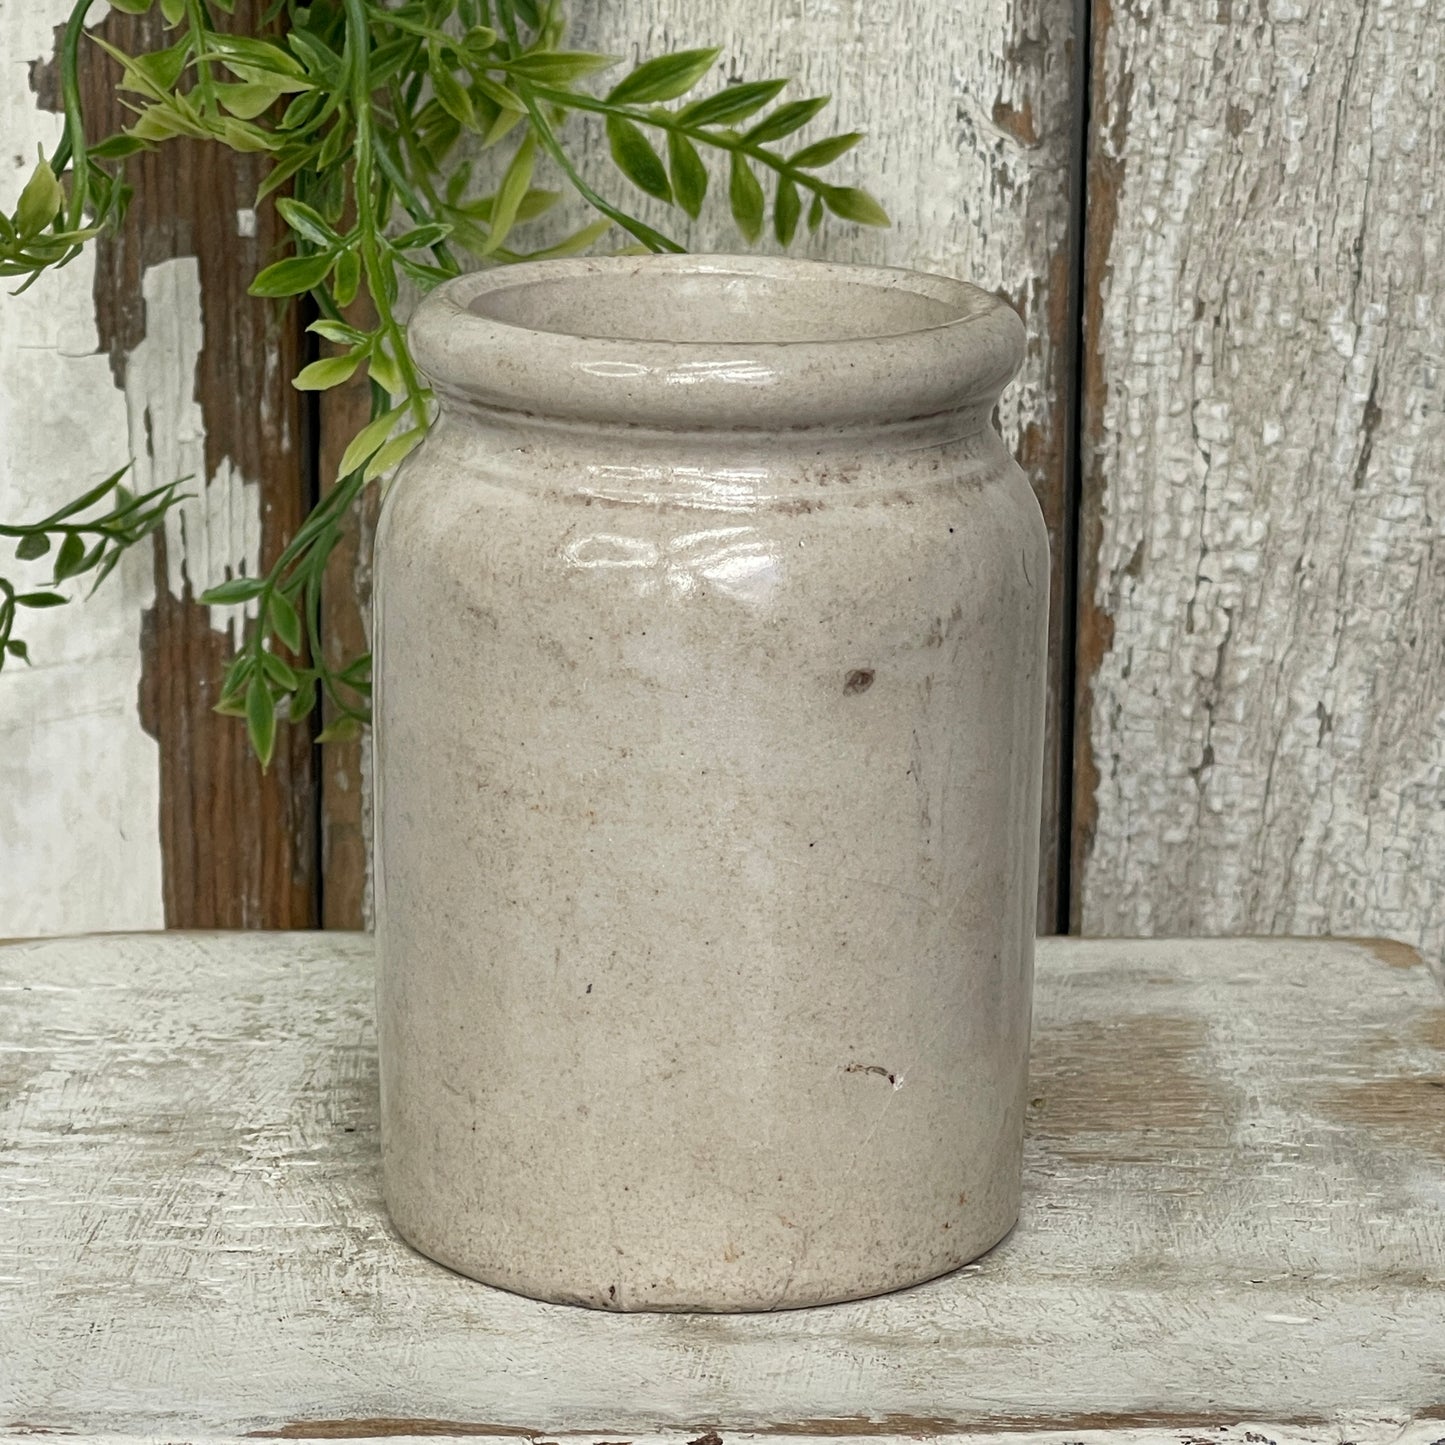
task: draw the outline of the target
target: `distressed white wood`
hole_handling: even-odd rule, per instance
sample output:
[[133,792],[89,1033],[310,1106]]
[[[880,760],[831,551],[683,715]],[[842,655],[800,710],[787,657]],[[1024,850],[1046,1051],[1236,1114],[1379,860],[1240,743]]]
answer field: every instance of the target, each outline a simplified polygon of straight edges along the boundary
[[1445,953],[1445,418],[1445,222],[1438,183],[1445,168],[1444,37],[1438,0],[1137,0],[1096,9],[1094,152],[1090,172],[1090,503],[1100,530],[1089,601],[1102,614],[1088,743],[1098,782],[1084,776],[1079,816],[1098,815],[1082,864],[1080,899],[1085,932],[1381,932]]
[[[12,660],[0,677],[0,935],[158,926],[162,921],[158,751],[138,719],[142,611],[154,598],[150,549],[139,548],[118,567],[96,598],[61,610],[23,613],[16,633],[29,642],[33,668]],[[9,523],[38,519],[108,475],[131,456],[126,404],[99,344],[91,293],[94,256],[88,252],[62,271],[45,277],[21,297],[0,290],[0,518]],[[59,116],[37,110],[28,64],[53,52],[53,27],[68,15],[70,0],[0,0],[0,206],[10,211],[35,162],[37,145],[53,148],[62,128]],[[32,589],[48,584],[54,556],[27,564],[13,561],[13,542],[0,542],[3,572]]]
[[[135,464],[136,490],[146,490],[184,478],[186,498],[168,512],[165,523],[167,587],[174,597],[196,596],[234,576],[259,574],[262,540],[260,484],[244,477],[230,459],[224,457],[213,475],[206,472],[206,428],[196,385],[203,340],[200,273],[197,258],[183,255],[147,268],[142,281],[148,333],[125,359],[125,390]],[[234,646],[241,642],[246,618],[256,616],[259,605],[254,601],[240,606],[208,608],[212,628],[230,632]]]
[[[572,0],[572,40],[579,46],[623,57],[625,63],[680,48],[716,44],[723,49],[716,76],[700,85],[699,94],[725,79],[794,78],[785,98],[830,94],[834,103],[813,126],[785,142],[784,150],[833,130],[864,130],[868,139],[827,175],[872,189],[889,211],[894,225],[886,231],[828,221],[815,238],[802,231],[793,253],[941,272],[1011,297],[1030,325],[1030,358],[1001,403],[1001,425],[1012,446],[1030,425],[1051,434],[1057,427],[1048,316],[1052,286],[1068,284],[1065,270],[1051,277],[1049,264],[1066,257],[1069,240],[1069,126],[1074,113],[1068,44],[1075,16],[1071,0],[984,0],[962,7],[935,0],[903,7],[879,6],[866,0],[633,0],[625,6],[600,0]],[[612,169],[596,130],[588,134],[589,171],[609,194],[698,250],[749,250],[730,218],[726,198],[726,168],[715,160],[709,200],[701,221],[691,226],[680,212],[653,204]],[[769,232],[760,246],[777,250]]]
[[45,1430],[98,1439],[579,1436],[617,1441],[869,1436],[1230,1445],[1242,1441],[1426,1445],[1445,1436],[1445,1002],[1416,956],[1400,945],[1320,941],[1144,942],[1045,940],[1040,945],[1032,1117],[1023,1221],[1003,1246],[955,1277],[881,1300],[764,1316],[618,1316],[534,1303],[463,1280],[410,1251],[391,1235],[379,1202],[369,942],[355,935],[168,935],[27,943],[0,952],[0,1434]]

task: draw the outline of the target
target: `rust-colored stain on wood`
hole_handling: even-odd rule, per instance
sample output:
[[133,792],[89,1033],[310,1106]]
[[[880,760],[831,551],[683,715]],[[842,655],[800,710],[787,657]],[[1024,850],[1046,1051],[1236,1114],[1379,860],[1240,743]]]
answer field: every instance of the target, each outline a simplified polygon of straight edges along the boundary
[[995,101],[992,110],[992,117],[997,126],[1020,144],[1030,147],[1038,144],[1039,136],[1031,102],[1027,99],[1017,108],[1001,97]]
[[1395,968],[1412,968],[1422,966],[1423,961],[1418,949],[1404,942],[1386,938],[1361,938],[1347,941],[1356,942],[1367,949],[1382,963]]
[[1037,1102],[1031,1116],[1031,1133],[1060,1157],[1075,1160],[1118,1157],[1121,1138],[1133,1149],[1146,1148],[1151,1135],[1168,1140],[1171,1150],[1183,1143],[1215,1148],[1228,1144],[1229,1095],[1203,1057],[1206,1030],[1200,1019],[1163,1014],[1142,1014],[1105,1022],[1088,1020],[1040,1030],[1035,1040],[1031,1090]]
[[1083,877],[1096,829],[1100,763],[1094,753],[1091,732],[1095,675],[1114,641],[1114,619],[1098,598],[1099,567],[1106,483],[1100,455],[1108,397],[1107,362],[1102,346],[1105,298],[1112,269],[1111,255],[1124,179],[1124,155],[1133,79],[1125,73],[1111,94],[1108,52],[1113,13],[1111,0],[1096,0],[1091,19],[1092,51],[1089,64],[1097,81],[1089,134],[1093,137],[1086,167],[1087,190],[1082,308],[1082,358],[1079,468],[1082,480],[1079,502],[1074,691],[1074,740],[1070,866],[1070,927],[1081,931]]

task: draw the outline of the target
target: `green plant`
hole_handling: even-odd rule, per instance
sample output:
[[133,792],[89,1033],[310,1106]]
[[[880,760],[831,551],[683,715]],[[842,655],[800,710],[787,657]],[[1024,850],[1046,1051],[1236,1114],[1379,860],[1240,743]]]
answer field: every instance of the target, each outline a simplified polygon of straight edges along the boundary
[[[326,389],[364,372],[371,385],[372,417],[346,448],[338,479],[263,576],[234,578],[202,596],[207,604],[254,603],[259,618],[227,669],[218,710],[244,717],[262,764],[271,759],[278,717],[305,718],[324,692],[335,713],[321,740],[352,734],[369,716],[370,672],[366,656],[333,670],[319,645],[322,577],[350,507],[420,441],[430,424],[433,399],[411,361],[397,309],[403,278],[424,291],[465,268],[583,252],[625,232],[636,250],[682,251],[674,239],[598,192],[580,173],[563,140],[564,124],[576,111],[601,116],[616,169],[642,192],[697,217],[710,187],[706,152],[726,161],[728,206],[743,238],[757,242],[768,223],[768,197],[758,173],[772,177],[772,234],[786,247],[802,224],[816,230],[827,213],[862,224],[887,225],[887,215],[866,191],[828,183],[820,173],[863,138],[856,132],[832,135],[785,153],[781,146],[825,109],[827,96],[777,103],[787,80],[753,80],[688,100],[719,59],[717,49],[687,50],[643,61],[602,95],[581,87],[616,58],[564,48],[559,0],[274,0],[259,25],[224,27],[215,17],[233,15],[235,0],[111,0],[123,12],[144,13],[158,3],[175,40],[162,50],[131,56],[90,34],[118,63],[134,124],[93,144],[87,137],[77,76],[90,0],[75,0],[59,57],[66,129],[53,156],[41,158],[11,217],[0,216],[0,274],[31,281],[122,220],[131,194],[123,181],[126,157],[181,136],[263,155],[269,163],[258,199],[271,197],[289,229],[290,253],[259,271],[249,289],[257,297],[307,296],[317,315],[309,329],[335,350],[309,363],[293,381],[299,389]],[[39,558],[57,537],[56,583],[96,567],[102,579],[124,548],[153,530],[180,496],[176,484],[131,499],[116,477],[30,527],[0,527],[22,559]],[[556,244],[528,250],[519,230],[558,203],[563,192],[533,184],[547,165],[596,215]],[[23,593],[0,577],[0,655],[29,659],[23,642],[10,636],[18,607],[53,606],[64,597],[53,591]],[[494,190],[475,194],[474,158],[499,145],[508,157]],[[109,495],[119,505],[87,524],[73,519]],[[350,307],[360,296],[374,320],[363,327]]]

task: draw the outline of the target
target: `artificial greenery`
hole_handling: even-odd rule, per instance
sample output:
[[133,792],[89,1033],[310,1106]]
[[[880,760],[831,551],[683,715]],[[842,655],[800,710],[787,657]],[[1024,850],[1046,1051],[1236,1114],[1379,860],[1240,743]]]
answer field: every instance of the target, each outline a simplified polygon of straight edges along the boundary
[[[696,218],[710,189],[709,154],[726,166],[726,199],[740,234],[755,243],[769,221],[782,246],[830,213],[847,221],[886,226],[884,210],[863,190],[831,184],[820,173],[863,138],[855,132],[827,136],[786,152],[784,144],[825,109],[827,96],[778,102],[787,80],[749,80],[688,100],[718,62],[718,49],[687,50],[644,61],[600,95],[589,86],[616,58],[565,48],[560,0],[274,0],[259,24],[243,27],[233,19],[234,0],[110,0],[115,9],[138,15],[159,6],[173,42],[151,53],[128,55],[84,28],[93,0],[76,0],[62,42],[59,66],[66,127],[53,156],[41,158],[11,217],[0,215],[0,276],[22,277],[21,290],[123,220],[130,194],[123,175],[127,157],[181,136],[265,157],[259,202],[271,198],[289,230],[287,250],[250,282],[254,297],[307,296],[316,316],[308,329],[336,349],[312,361],[293,379],[301,390],[326,390],[362,372],[371,382],[372,418],[347,446],[337,479],[264,576],[235,578],[203,594],[205,604],[251,604],[259,618],[226,672],[218,710],[245,717],[256,754],[269,763],[279,717],[304,718],[324,692],[334,717],[320,739],[353,735],[370,711],[369,658],[332,669],[320,643],[320,608],[324,567],[361,492],[397,465],[426,434],[433,400],[409,355],[397,305],[405,281],[424,291],[470,267],[619,248],[675,252],[683,246],[587,183],[567,149],[563,130],[576,111],[602,116],[613,163],[634,187]],[[55,552],[54,583],[95,571],[97,586],[127,547],[152,532],[182,495],[179,481],[135,498],[116,476],[30,526],[0,526],[23,561]],[[95,143],[87,140],[78,76],[81,44],[88,39],[115,57],[133,124]],[[563,192],[533,184],[545,166],[596,215],[556,244],[529,250],[521,228],[559,202]],[[25,643],[12,635],[18,609],[55,606],[66,599],[54,590],[22,591],[0,576],[0,656],[29,661]],[[499,183],[485,195],[472,183],[475,158],[500,145]]]

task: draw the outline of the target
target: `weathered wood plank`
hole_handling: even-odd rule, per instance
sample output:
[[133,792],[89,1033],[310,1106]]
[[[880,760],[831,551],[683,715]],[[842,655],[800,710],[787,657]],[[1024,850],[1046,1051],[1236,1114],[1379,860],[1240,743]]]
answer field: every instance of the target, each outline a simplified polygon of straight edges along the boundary
[[[1060,821],[1064,786],[1063,732],[1072,642],[1072,592],[1064,567],[1071,550],[1068,469],[1072,416],[1074,329],[1070,308],[1072,256],[1071,171],[1082,103],[1074,64],[1074,0],[988,0],[962,7],[940,1],[883,8],[860,0],[637,0],[625,6],[576,0],[574,40],[585,47],[631,57],[708,43],[724,47],[717,79],[795,75],[790,95],[832,94],[826,124],[870,132],[856,159],[838,168],[874,190],[895,219],[891,232],[873,231],[832,222],[812,242],[794,244],[799,254],[915,267],[963,277],[1007,297],[1024,315],[1031,339],[1023,374],[1004,400],[1000,421],[1042,503],[1053,550],[1049,691],[1039,926],[1052,933],[1060,924]],[[745,249],[717,194],[696,226],[679,225],[680,215],[653,206],[604,164],[605,145],[594,131],[586,144],[593,177],[697,251]]]
[[1300,4],[1288,0],[1101,1],[1095,8],[1088,240],[1085,449],[1074,917],[1086,932],[1382,932],[1445,952],[1445,629],[1445,417],[1441,362],[1445,243],[1436,187],[1445,161],[1445,112],[1438,91],[1445,41],[1433,0]]
[[[174,143],[127,166],[135,197],[122,234],[98,245],[94,295],[100,341],[126,394],[138,478],[154,485],[189,473],[194,497],[174,515],[156,549],[154,605],[144,618],[140,704],[142,723],[159,744],[159,819],[166,923],[171,926],[301,927],[314,920],[316,859],[312,747],[308,728],[283,731],[271,770],[263,775],[239,722],[212,713],[224,664],[244,624],[238,609],[202,609],[193,600],[206,588],[241,570],[254,574],[274,557],[306,512],[309,483],[301,401],[289,383],[297,368],[302,336],[294,310],[246,297],[247,280],[273,255],[281,234],[271,208],[251,209],[260,170],[256,159]],[[81,78],[87,113],[98,134],[131,119],[113,88],[119,68],[96,47],[87,46]],[[112,12],[98,32],[128,51],[166,44],[160,13],[140,18]],[[265,5],[253,0],[237,6],[237,23],[252,23]]]
[[[154,590],[149,555],[128,556],[95,599],[63,609],[25,614],[22,634],[30,645],[34,668],[12,663],[0,678],[0,933],[30,934],[96,928],[158,926],[163,920],[156,746],[138,717],[141,615]],[[19,523],[45,516],[110,474],[129,454],[127,404],[99,347],[91,287],[96,258],[88,253],[19,297],[0,290],[0,520]],[[60,136],[60,118],[43,109],[31,83],[31,65],[49,60],[55,27],[71,8],[67,0],[0,1],[0,208],[9,214],[43,144],[48,153]],[[0,570],[29,590],[48,584],[54,558],[16,564],[9,542],[0,546]]]
[[390,1231],[379,1201],[370,942],[353,935],[166,935],[26,943],[0,952],[0,1435],[42,1431],[111,1438],[589,1437],[625,1442],[662,1433],[672,1445],[701,1436],[1050,1438],[1161,1445],[1271,1441],[1433,1442],[1445,1416],[1439,1349],[1445,1277],[1445,1000],[1411,950],[1360,941],[1042,941],[1023,1219],[1007,1242],[965,1271],[928,1286],[846,1306],[754,1316],[609,1315],[533,1303],[462,1279],[407,1249]]
[[[321,926],[328,929],[359,929],[371,925],[371,810],[370,731],[354,740],[325,743],[319,753]],[[346,521],[343,535],[328,564],[323,586],[322,639],[331,666],[339,668],[370,649],[371,553],[379,500],[377,488],[371,488]],[[337,470],[348,442],[370,418],[370,382],[363,376],[318,396],[319,482],[323,492],[336,482]],[[335,711],[328,700],[323,707],[322,722],[333,722]],[[353,316],[358,325],[370,324]]]

